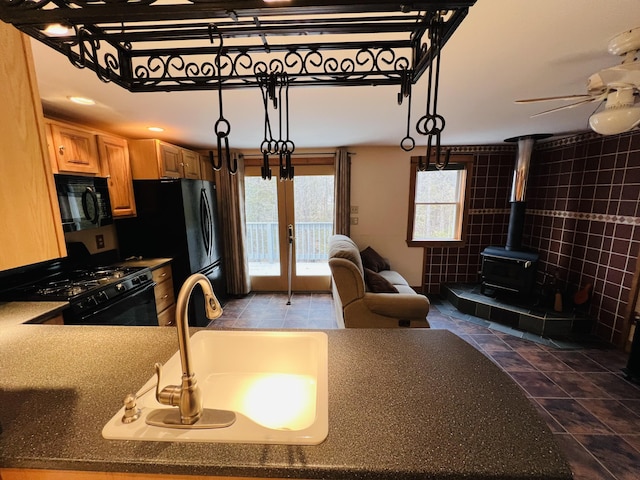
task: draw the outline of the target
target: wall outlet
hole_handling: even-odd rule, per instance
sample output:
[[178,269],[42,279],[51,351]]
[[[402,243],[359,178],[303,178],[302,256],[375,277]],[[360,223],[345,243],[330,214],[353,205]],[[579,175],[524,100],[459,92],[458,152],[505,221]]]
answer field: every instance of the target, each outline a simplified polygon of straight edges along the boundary
[[359,207],[357,206],[351,206],[350,209],[350,213],[353,214],[358,214],[359,212]]
[[353,225],[358,225],[358,221],[359,221],[358,217],[350,217],[350,224]]
[[105,248],[105,244],[104,235],[100,234],[99,234],[95,236],[96,246],[97,249],[101,249]]

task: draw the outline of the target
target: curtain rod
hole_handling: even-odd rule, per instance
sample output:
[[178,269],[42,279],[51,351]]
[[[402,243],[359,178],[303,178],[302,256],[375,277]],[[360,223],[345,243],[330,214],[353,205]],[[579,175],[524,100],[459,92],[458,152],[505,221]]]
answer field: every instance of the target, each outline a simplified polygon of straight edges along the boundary
[[[291,156],[299,156],[297,157],[304,156],[335,156],[336,152],[312,152],[298,153],[294,152]],[[246,158],[262,158],[264,154],[258,153],[256,154],[241,154]],[[346,152],[350,155],[357,155],[357,153],[353,152]],[[276,154],[270,154],[270,156],[276,156]]]

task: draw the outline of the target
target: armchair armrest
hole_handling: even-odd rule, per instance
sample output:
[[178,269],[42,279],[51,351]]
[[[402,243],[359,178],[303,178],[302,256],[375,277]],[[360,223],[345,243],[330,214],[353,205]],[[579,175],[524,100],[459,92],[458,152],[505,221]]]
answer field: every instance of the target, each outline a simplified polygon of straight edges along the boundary
[[373,312],[379,315],[401,319],[425,319],[429,311],[430,305],[429,301],[426,296],[417,294],[374,293],[365,293],[363,299],[364,304]]

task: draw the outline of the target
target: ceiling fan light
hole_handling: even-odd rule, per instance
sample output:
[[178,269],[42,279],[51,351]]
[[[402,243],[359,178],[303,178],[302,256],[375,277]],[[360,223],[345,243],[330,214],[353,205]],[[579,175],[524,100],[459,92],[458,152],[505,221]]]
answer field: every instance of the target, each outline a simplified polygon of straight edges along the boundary
[[629,131],[640,123],[640,107],[630,106],[626,107],[606,109],[600,112],[593,114],[589,119],[589,125],[595,132],[604,135],[613,135],[623,133]]

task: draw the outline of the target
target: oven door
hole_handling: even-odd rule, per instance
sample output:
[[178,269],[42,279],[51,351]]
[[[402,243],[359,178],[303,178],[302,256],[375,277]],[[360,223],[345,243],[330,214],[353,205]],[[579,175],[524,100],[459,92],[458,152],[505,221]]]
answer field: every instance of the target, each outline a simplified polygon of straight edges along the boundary
[[157,314],[155,300],[154,289],[155,283],[150,283],[138,289],[131,291],[115,300],[114,303],[104,304],[95,310],[83,312],[82,315],[74,315],[71,308],[64,312],[64,324],[89,325],[122,326],[158,326]]

